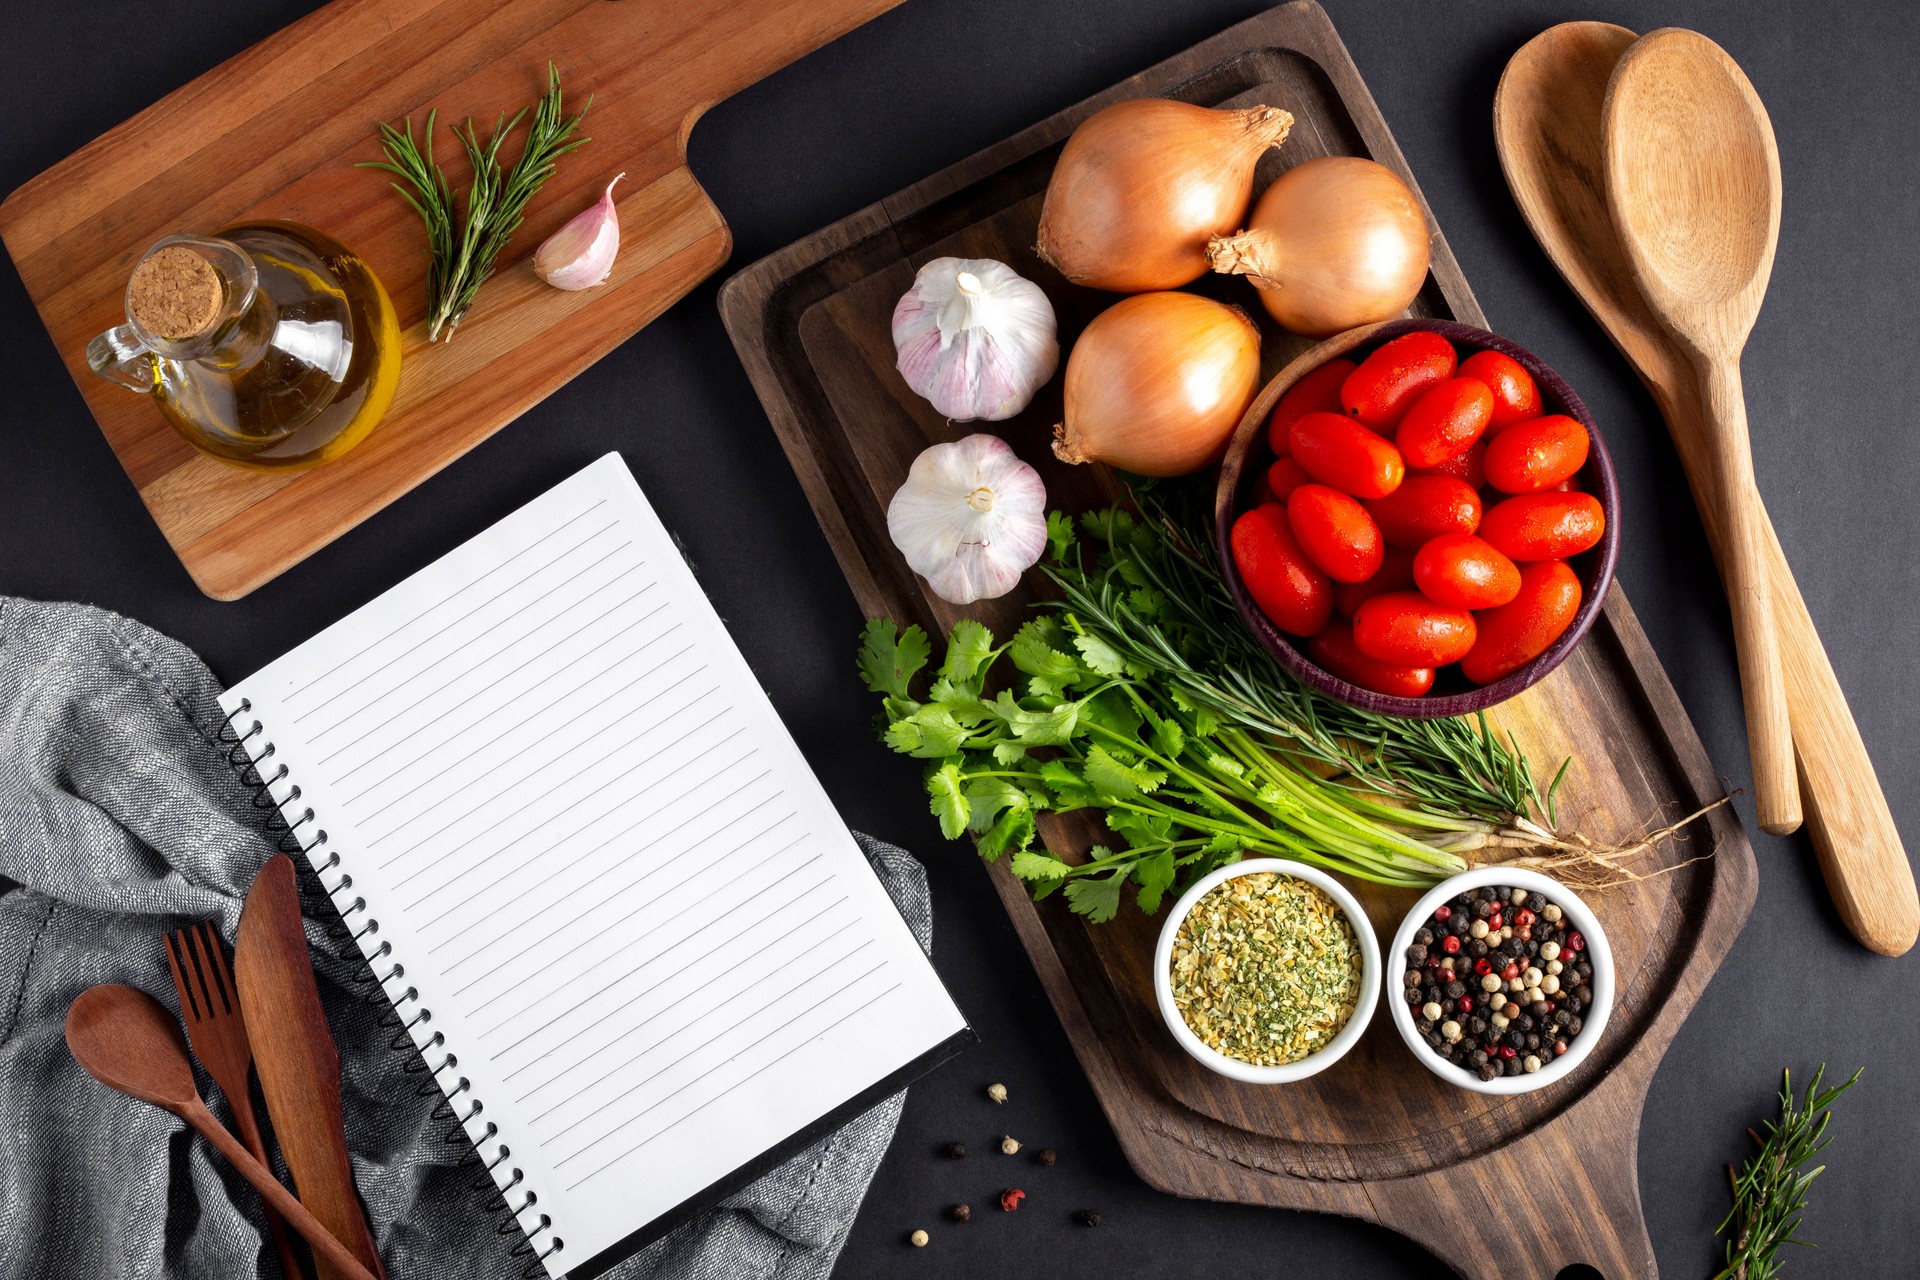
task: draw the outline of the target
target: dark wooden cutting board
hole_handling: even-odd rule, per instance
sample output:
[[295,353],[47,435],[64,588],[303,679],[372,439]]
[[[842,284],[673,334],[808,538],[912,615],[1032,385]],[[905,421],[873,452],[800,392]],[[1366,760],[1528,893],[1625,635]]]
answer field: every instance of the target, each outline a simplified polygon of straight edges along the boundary
[[[70,373],[138,492],[196,584],[219,600],[244,596],[448,465],[628,338],[726,261],[732,243],[724,220],[685,166],[686,136],[705,109],[900,2],[873,0],[336,0],[182,88],[30,181],[0,204],[0,233]],[[89,339],[124,320],[123,297],[132,264],[159,236],[269,218],[286,218],[325,230],[369,263],[391,293],[404,328],[402,376],[392,410],[373,435],[342,459],[304,472],[244,470],[195,452],[164,420],[149,399],[91,374],[84,357]],[[570,105],[594,101],[582,131],[593,141],[558,165],[452,341],[426,342],[425,237],[417,215],[387,188],[388,175],[355,165],[379,157],[375,125],[440,112],[435,154],[462,192],[469,172],[448,127],[470,116],[485,125],[537,98],[550,60],[560,69]],[[584,292],[561,292],[540,284],[528,265],[534,248],[624,171],[617,195],[623,245],[608,283]]]
[[[1127,907],[1113,923],[1090,927],[1056,898],[1036,905],[1001,862],[989,872],[1132,1166],[1149,1184],[1176,1194],[1340,1213],[1385,1224],[1420,1242],[1473,1280],[1528,1280],[1588,1262],[1613,1280],[1641,1280],[1657,1272],[1641,1212],[1635,1159],[1642,1102],[1659,1060],[1749,914],[1757,883],[1752,853],[1731,811],[1722,807],[1645,862],[1671,872],[1595,898],[1619,964],[1619,1001],[1603,1042],[1568,1080],[1521,1098],[1488,1098],[1444,1085],[1411,1059],[1380,1009],[1358,1049],[1309,1081],[1270,1088],[1237,1084],[1199,1068],[1174,1045],[1154,1007],[1149,968],[1158,924]],[[942,632],[965,613],[1008,635],[1026,613],[1027,595],[957,609],[927,595],[890,544],[884,508],[920,448],[976,429],[947,423],[906,388],[894,370],[888,317],[920,263],[946,255],[1000,258],[1047,289],[1060,315],[1063,347],[1113,297],[1067,286],[1031,252],[1043,189],[1065,136],[1098,106],[1126,97],[1160,94],[1212,106],[1280,105],[1298,118],[1289,142],[1263,162],[1258,184],[1317,154],[1366,154],[1413,180],[1375,105],[1323,10],[1307,0],[1272,10],[763,260],[727,282],[720,302],[731,336],[863,610]],[[1718,798],[1724,789],[1619,588],[1589,638],[1553,676],[1496,713],[1543,773],[1574,757],[1562,793],[1561,820],[1595,838],[1621,841]],[[1055,463],[1046,446],[1059,410],[1058,380],[1023,415],[994,427],[1043,473],[1053,503],[1078,510],[1103,500],[1099,472]],[[1414,312],[1487,323],[1436,228],[1431,275]],[[1412,893],[1369,889],[1362,895],[1384,939],[1411,903]],[[1055,851],[1077,855],[1091,839],[1086,827],[1049,821],[1042,832]],[[1263,363],[1271,374],[1308,344],[1267,327]],[[1195,286],[1258,311],[1245,283],[1221,280]]]

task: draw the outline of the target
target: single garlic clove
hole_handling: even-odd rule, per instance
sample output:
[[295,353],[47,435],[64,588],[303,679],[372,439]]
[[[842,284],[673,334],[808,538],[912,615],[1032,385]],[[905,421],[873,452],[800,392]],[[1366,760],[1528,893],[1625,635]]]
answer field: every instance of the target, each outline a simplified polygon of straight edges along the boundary
[[619,247],[620,234],[617,210],[612,197],[613,186],[625,176],[622,172],[608,184],[601,198],[572,219],[543,243],[534,254],[533,268],[543,281],[556,288],[571,291],[585,290],[605,282],[609,275]]

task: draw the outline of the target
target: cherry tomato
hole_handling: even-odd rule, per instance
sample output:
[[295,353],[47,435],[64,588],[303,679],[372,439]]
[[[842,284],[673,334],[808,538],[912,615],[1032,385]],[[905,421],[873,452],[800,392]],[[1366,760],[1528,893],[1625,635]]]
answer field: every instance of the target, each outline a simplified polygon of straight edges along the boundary
[[1455,608],[1474,610],[1497,607],[1508,603],[1519,593],[1521,578],[1515,563],[1480,537],[1457,533],[1438,536],[1420,548],[1413,563],[1414,580],[1420,591],[1436,603]]
[[1337,489],[1321,484],[1304,484],[1295,489],[1287,504],[1289,527],[1304,555],[1337,584],[1359,583],[1373,576],[1382,566],[1384,543],[1375,521],[1358,501]]
[[1380,693],[1403,697],[1420,697],[1427,693],[1434,683],[1435,671],[1430,667],[1412,667],[1379,662],[1366,656],[1354,644],[1350,625],[1336,618],[1308,642],[1308,657],[1328,672],[1354,685]]
[[1316,412],[1303,416],[1292,426],[1291,455],[1311,477],[1357,498],[1380,498],[1396,490],[1404,477],[1405,464],[1394,444],[1350,419],[1334,413]]
[[1516,494],[1550,490],[1571,477],[1585,464],[1589,451],[1589,432],[1577,421],[1564,415],[1550,415],[1514,425],[1488,442],[1485,464],[1487,483],[1504,492]]
[[1392,591],[1402,591],[1414,588],[1413,567],[1414,552],[1409,549],[1388,544],[1384,550],[1381,566],[1373,576],[1361,582],[1351,584],[1335,583],[1333,587],[1334,609],[1342,616],[1350,618],[1367,599]]
[[1510,603],[1478,614],[1479,634],[1474,646],[1461,661],[1462,674],[1477,684],[1488,684],[1514,671],[1545,652],[1567,629],[1582,604],[1582,587],[1578,576],[1561,560],[1544,560],[1520,567],[1521,590]]
[[1365,504],[1390,545],[1415,549],[1434,537],[1447,533],[1474,533],[1482,521],[1482,500],[1466,482],[1442,475],[1409,476],[1394,493]]
[[1476,490],[1485,484],[1484,459],[1488,439],[1484,436],[1465,451],[1428,468],[1409,468],[1408,475],[1433,475],[1446,476],[1461,480]]
[[1604,532],[1604,515],[1598,499],[1583,493],[1533,493],[1507,498],[1488,509],[1478,533],[1515,562],[1524,562],[1565,558],[1595,546]]
[[1300,549],[1289,528],[1285,506],[1271,502],[1242,514],[1236,521],[1229,538],[1236,566],[1254,601],[1280,630],[1307,637],[1324,628],[1332,611],[1331,581],[1312,565]]
[[1473,613],[1436,604],[1417,591],[1385,593],[1361,604],[1352,623],[1354,642],[1367,657],[1394,665],[1439,667],[1456,661],[1471,650],[1478,634]]
[[1289,457],[1282,457],[1269,468],[1266,479],[1268,489],[1273,499],[1282,503],[1287,502],[1293,491],[1303,484],[1310,483],[1312,479],[1296,460]]
[[1477,378],[1453,378],[1434,385],[1425,390],[1401,419],[1395,439],[1408,466],[1432,467],[1465,452],[1483,435],[1491,418],[1493,395]]
[[1489,431],[1498,432],[1508,426],[1541,416],[1542,401],[1534,380],[1521,364],[1498,351],[1483,350],[1471,356],[1459,365],[1458,376],[1474,378],[1484,383],[1492,393],[1494,405]]
[[1338,392],[1348,376],[1357,366],[1353,360],[1336,358],[1307,373],[1283,394],[1270,416],[1268,430],[1270,446],[1277,455],[1286,456],[1290,449],[1290,435],[1293,424],[1306,413],[1321,411],[1337,413],[1343,411]]
[[1340,390],[1341,403],[1347,413],[1374,430],[1389,431],[1425,389],[1454,375],[1458,358],[1451,344],[1437,334],[1418,330],[1389,341],[1370,354],[1345,381]]

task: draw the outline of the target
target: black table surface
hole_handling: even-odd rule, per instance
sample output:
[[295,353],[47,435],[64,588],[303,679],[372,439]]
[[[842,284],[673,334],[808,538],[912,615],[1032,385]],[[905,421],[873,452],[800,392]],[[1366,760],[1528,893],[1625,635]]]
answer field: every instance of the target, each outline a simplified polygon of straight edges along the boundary
[[[837,1275],[1343,1275],[1429,1277],[1446,1273],[1416,1242],[1346,1219],[1168,1198],[1132,1176],[979,863],[966,846],[941,841],[910,763],[876,743],[851,659],[861,617],[719,322],[717,283],[749,262],[1261,10],[1259,0],[908,0],[903,6],[712,110],[692,133],[691,165],[734,228],[734,262],[640,334],[438,478],[240,603],[203,598],[165,544],[75,392],[10,264],[0,268],[0,593],[98,603],[181,638],[231,683],[613,448],[630,461],[848,822],[919,852],[934,884],[937,964],[983,1043],[911,1090],[903,1122],[840,1260]],[[1919,7],[1901,0],[1835,6],[1808,0],[1616,0],[1608,4],[1325,0],[1495,328],[1526,342],[1577,385],[1607,431],[1626,491],[1621,579],[1712,756],[1732,786],[1749,776],[1727,611],[1674,453],[1648,396],[1530,239],[1500,176],[1491,133],[1491,95],[1506,58],[1546,25],[1579,18],[1703,30],[1740,60],[1772,113],[1786,189],[1778,264],[1744,364],[1759,482],[1908,842],[1920,844],[1920,719],[1912,676],[1920,655],[1920,543],[1913,490],[1920,467],[1920,186]],[[1920,1133],[1920,1019],[1913,1014],[1915,958],[1874,958],[1848,938],[1825,896],[1807,840],[1761,835],[1740,799],[1763,874],[1755,915],[1654,1078],[1640,1138],[1641,1189],[1659,1262],[1669,1278],[1709,1274],[1727,1194],[1724,1164],[1748,1152],[1744,1128],[1771,1114],[1781,1067],[1867,1071],[1834,1120],[1835,1142],[1803,1231],[1821,1247],[1791,1256],[1794,1276],[1912,1275],[1909,1156]],[[312,8],[311,0],[104,0],[78,25],[67,6],[10,0],[0,86],[0,190],[10,190],[117,122]],[[990,1207],[1010,1184],[1030,1193],[1017,1215]],[[959,1200],[976,1210],[964,1228],[943,1216]],[[996,1153],[1003,1132],[1027,1144],[1020,1157]],[[974,1152],[958,1164],[937,1153],[956,1139]],[[1100,1210],[1097,1230],[1072,1224],[1081,1207]],[[1027,1159],[1043,1145],[1060,1153],[1052,1169]],[[982,1092],[997,1079],[1011,1094],[998,1108]],[[904,1243],[916,1226],[933,1235],[924,1251]]]

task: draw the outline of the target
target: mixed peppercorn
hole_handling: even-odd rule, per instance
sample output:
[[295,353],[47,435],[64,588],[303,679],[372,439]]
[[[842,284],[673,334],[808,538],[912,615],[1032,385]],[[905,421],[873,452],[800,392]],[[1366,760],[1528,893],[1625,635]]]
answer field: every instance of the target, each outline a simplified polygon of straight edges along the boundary
[[1407,948],[1403,998],[1410,1007],[1419,1036],[1440,1056],[1484,1081],[1536,1072],[1567,1052],[1593,1002],[1592,972],[1584,937],[1570,925],[1561,908],[1544,895],[1521,888],[1498,886],[1465,891],[1435,909]]

